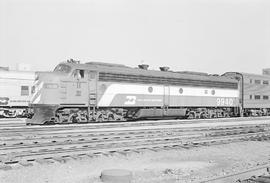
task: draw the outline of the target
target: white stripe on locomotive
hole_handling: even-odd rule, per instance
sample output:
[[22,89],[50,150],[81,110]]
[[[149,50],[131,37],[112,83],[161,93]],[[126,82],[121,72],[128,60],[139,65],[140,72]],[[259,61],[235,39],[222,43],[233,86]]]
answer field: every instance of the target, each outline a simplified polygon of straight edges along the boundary
[[[99,106],[109,106],[114,98],[117,94],[140,95],[164,95],[164,86],[160,85],[142,85],[120,84],[112,84],[108,86],[108,87],[101,98],[98,103]],[[190,87],[172,86],[168,86],[169,88],[169,92],[170,96],[197,96],[204,97],[202,96],[213,97],[230,97],[234,98],[239,97],[239,91],[236,89],[230,89],[208,88]],[[153,87],[153,91],[150,93],[148,90],[149,87]],[[183,94],[179,92],[180,88],[184,89],[183,90]],[[213,89],[214,90],[214,94],[212,94]]]
[[39,103],[41,98],[41,94],[40,94],[34,99],[35,100],[31,102],[34,104],[38,104]]
[[30,101],[34,101],[38,96],[36,95],[40,95],[40,90],[43,88],[44,82],[41,82],[36,85],[34,85],[35,87],[35,91],[32,95]]

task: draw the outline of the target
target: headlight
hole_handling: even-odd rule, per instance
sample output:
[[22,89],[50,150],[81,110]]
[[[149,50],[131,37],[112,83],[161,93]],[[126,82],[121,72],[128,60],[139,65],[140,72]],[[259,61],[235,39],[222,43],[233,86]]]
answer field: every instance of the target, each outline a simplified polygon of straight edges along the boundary
[[37,73],[35,76],[35,80],[36,82],[39,78],[39,75]]
[[44,86],[46,89],[57,89],[58,88],[58,84],[52,83],[45,83]]

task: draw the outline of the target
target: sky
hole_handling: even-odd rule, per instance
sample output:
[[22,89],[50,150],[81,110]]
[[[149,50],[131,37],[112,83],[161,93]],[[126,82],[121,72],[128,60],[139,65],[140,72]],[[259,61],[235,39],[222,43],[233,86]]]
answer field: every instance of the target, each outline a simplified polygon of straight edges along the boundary
[[263,68],[270,68],[270,0],[265,0],[0,0],[0,66],[7,66],[14,68],[17,63],[31,64],[33,70],[45,71],[52,70],[57,64],[70,58],[84,62],[94,61],[123,64],[134,67],[142,63],[150,65],[150,69],[157,69],[161,66],[167,66],[174,71],[181,71],[185,70],[221,74],[228,71],[234,71],[260,74]]

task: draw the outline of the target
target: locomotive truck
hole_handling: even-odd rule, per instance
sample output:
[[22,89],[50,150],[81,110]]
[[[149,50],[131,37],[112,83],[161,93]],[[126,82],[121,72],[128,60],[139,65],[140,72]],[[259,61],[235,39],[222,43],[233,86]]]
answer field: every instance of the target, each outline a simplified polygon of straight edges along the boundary
[[53,72],[41,72],[36,75],[34,89],[30,104],[34,111],[34,115],[31,119],[27,120],[27,124],[77,123],[92,122],[115,121],[121,121],[141,119],[180,118],[210,118],[239,116],[242,110],[241,91],[241,82],[235,78],[237,76],[227,74],[220,76],[203,73],[170,71],[167,67],[160,67],[160,71],[152,70],[148,70],[148,66],[143,64],[136,68],[132,68],[124,65],[95,62],[81,64],[73,60],[58,64]]

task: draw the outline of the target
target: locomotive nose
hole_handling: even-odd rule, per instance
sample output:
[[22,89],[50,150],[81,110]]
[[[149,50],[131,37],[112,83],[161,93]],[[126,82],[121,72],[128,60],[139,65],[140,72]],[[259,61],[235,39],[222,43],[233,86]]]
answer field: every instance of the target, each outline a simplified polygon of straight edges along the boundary
[[33,114],[32,118],[27,120],[25,124],[43,124],[52,120],[53,120],[54,112],[57,105],[55,104],[59,103],[59,80],[60,82],[59,76],[53,73],[40,73],[35,77],[37,78],[34,84],[30,101],[30,107],[33,108],[34,116]]
[[[35,104],[44,103],[44,100],[46,97],[55,96],[55,90],[59,88],[59,77],[55,76],[55,74],[49,73],[50,74],[44,73],[39,73],[36,77],[32,91],[31,99],[30,100],[30,104]],[[45,93],[48,93],[47,96],[45,96]]]

